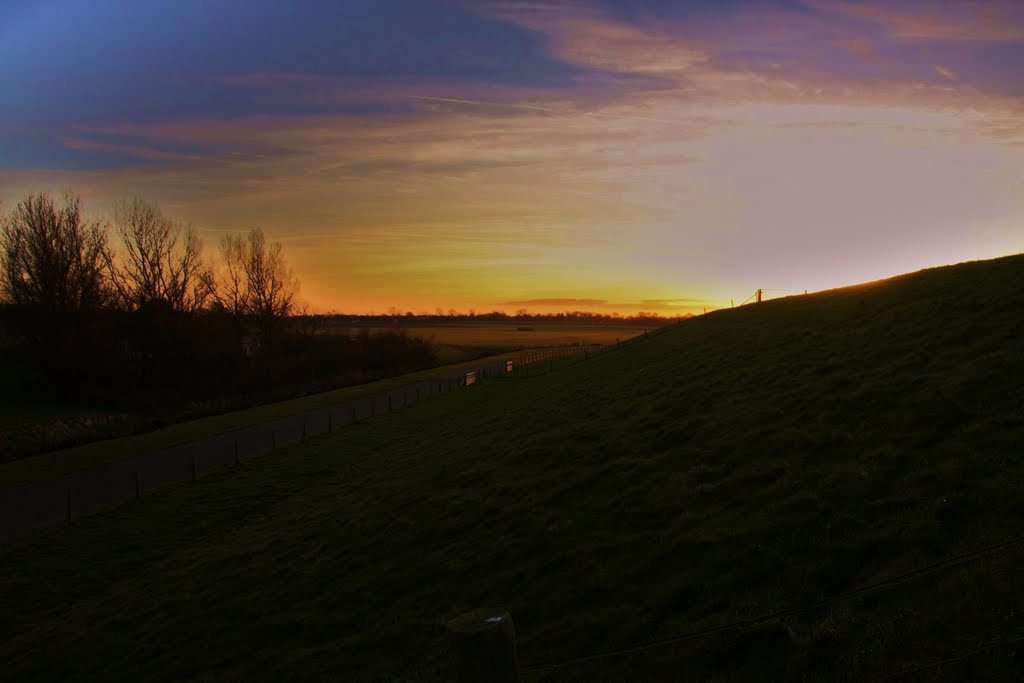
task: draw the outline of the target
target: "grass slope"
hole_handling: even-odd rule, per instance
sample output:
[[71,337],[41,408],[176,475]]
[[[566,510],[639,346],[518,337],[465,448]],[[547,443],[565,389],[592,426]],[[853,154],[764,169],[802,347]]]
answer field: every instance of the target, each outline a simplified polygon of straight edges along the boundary
[[[1022,533],[1024,518],[1024,398],[1024,257],[924,271],[884,282],[709,314],[539,377],[494,380],[290,449],[284,452],[8,546],[0,556],[0,680],[213,680],[226,679],[449,680],[442,625],[468,608],[500,605],[514,616],[525,680],[867,680],[933,661],[960,658],[991,642],[1024,637],[1021,546],[819,609],[665,647],[544,672],[529,667],[716,626],[816,600]],[[943,665],[949,680],[1011,680],[1023,673],[1011,647],[996,646]],[[935,668],[898,680],[933,680]]]

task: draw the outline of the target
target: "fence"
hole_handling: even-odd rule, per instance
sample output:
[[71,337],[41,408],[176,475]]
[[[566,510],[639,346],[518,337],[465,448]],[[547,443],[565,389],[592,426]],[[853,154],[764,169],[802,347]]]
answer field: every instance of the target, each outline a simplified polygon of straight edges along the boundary
[[137,498],[149,492],[172,484],[195,480],[207,474],[271,452],[278,448],[410,405],[491,378],[504,375],[520,367],[529,373],[529,366],[545,360],[592,353],[585,345],[526,352],[513,359],[490,362],[460,375],[424,380],[367,397],[162,450],[149,455],[79,471],[56,478],[0,492],[0,542],[20,536],[38,527],[62,522],[69,523],[73,518]]

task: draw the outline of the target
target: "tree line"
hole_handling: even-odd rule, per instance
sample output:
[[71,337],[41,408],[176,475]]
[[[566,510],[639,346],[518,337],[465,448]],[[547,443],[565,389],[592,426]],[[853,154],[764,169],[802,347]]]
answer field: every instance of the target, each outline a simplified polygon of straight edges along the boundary
[[3,355],[34,367],[31,390],[47,395],[70,394],[96,402],[188,405],[227,397],[271,395],[275,398],[426,365],[434,360],[428,344],[409,339],[321,339],[302,333],[291,317],[296,311],[299,283],[288,264],[281,243],[268,241],[261,228],[224,235],[210,254],[195,227],[165,214],[157,205],[135,197],[116,202],[109,221],[85,217],[80,197],[68,191],[60,201],[45,193],[31,193],[0,217],[0,323],[10,340]]
[[47,193],[30,194],[0,218],[0,300],[20,310],[22,333],[51,360],[71,360],[96,317],[102,312],[117,311],[168,317],[207,311],[226,314],[238,322],[253,320],[264,339],[274,331],[278,322],[293,312],[299,284],[285,261],[280,243],[268,243],[260,227],[243,234],[226,234],[218,245],[218,259],[205,259],[203,243],[196,229],[164,214],[158,206],[136,197],[115,204],[112,224],[84,218],[80,197],[68,192],[60,205]]
[[641,311],[635,314],[625,315],[614,313],[609,314],[577,310],[546,313],[530,312],[526,309],[519,309],[513,314],[498,310],[487,312],[478,312],[473,309],[465,313],[450,308],[446,313],[443,309],[438,309],[433,313],[415,313],[409,310],[403,313],[393,306],[387,313],[379,314],[375,313],[363,314],[334,313],[322,314],[317,317],[339,320],[343,319],[367,322],[401,323],[410,321],[443,323],[448,322],[542,322],[575,323],[632,326],[663,326],[693,317],[690,313],[668,316],[664,316],[656,312],[647,312]]

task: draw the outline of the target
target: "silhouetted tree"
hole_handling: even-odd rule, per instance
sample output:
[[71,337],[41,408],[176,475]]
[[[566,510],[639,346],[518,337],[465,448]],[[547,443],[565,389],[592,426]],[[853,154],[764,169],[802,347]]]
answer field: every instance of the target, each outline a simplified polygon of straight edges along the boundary
[[184,225],[165,216],[157,206],[136,198],[119,202],[114,208],[114,225],[124,247],[123,257],[118,263],[111,257],[109,265],[113,283],[121,304],[129,310],[138,310],[149,307],[164,307],[176,312],[190,313],[200,310],[211,295],[212,277],[202,259],[202,242],[196,230],[190,225]]
[[248,300],[248,310],[255,317],[262,335],[266,336],[276,330],[279,322],[293,312],[299,284],[284,259],[282,245],[278,242],[267,244],[263,231],[259,228],[252,228],[246,238],[244,268],[247,282]]
[[49,194],[31,194],[0,220],[0,297],[22,311],[26,334],[55,361],[68,362],[83,347],[84,335],[92,321],[90,317],[109,301],[110,293],[107,266],[108,244],[106,227],[97,221],[89,222],[82,218],[80,197],[68,192],[59,208]]
[[220,244],[221,261],[214,291],[218,306],[237,320],[248,319],[254,321],[262,342],[281,331],[281,320],[296,312],[296,296],[300,285],[284,258],[282,245],[278,242],[268,244],[261,228],[253,228],[245,235],[226,235]]
[[214,290],[214,300],[219,307],[237,320],[247,314],[249,306],[249,290],[246,272],[246,240],[243,235],[230,233],[223,236],[219,246],[220,261]]

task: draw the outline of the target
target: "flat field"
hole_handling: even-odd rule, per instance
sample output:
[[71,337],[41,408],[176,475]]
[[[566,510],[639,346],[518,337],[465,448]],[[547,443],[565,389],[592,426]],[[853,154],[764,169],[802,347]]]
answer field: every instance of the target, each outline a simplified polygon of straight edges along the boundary
[[611,345],[642,334],[651,328],[625,323],[598,324],[594,323],[549,321],[537,322],[529,321],[519,322],[513,321],[495,321],[435,323],[401,321],[392,326],[357,326],[333,324],[327,329],[332,333],[355,335],[366,329],[372,332],[400,330],[411,335],[433,341],[441,361],[454,362],[464,360],[467,353],[492,352],[515,349],[575,345]]
[[544,375],[491,380],[370,421],[6,546],[0,555],[0,680],[281,680],[452,681],[444,623],[475,607],[504,607],[515,619],[524,681],[997,681],[1020,680],[1019,644],[1024,638],[1024,501],[1024,256],[927,271],[878,283],[717,312],[675,325],[585,360],[568,361]]

